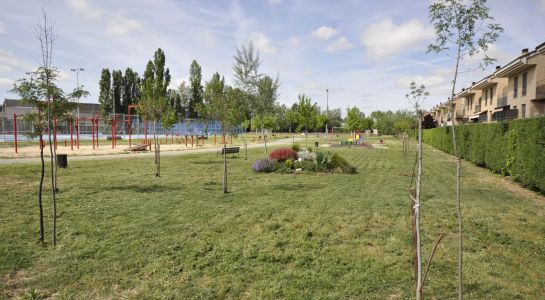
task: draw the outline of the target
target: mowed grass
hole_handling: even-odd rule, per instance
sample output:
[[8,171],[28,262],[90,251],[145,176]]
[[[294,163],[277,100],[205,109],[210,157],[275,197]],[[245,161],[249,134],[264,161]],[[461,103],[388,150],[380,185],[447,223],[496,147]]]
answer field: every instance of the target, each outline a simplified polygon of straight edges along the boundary
[[[0,297],[49,296],[61,299],[127,298],[272,299],[331,299],[350,298],[399,299],[414,298],[414,281],[409,199],[407,193],[414,164],[414,154],[403,157],[400,140],[386,140],[387,149],[333,148],[358,168],[358,174],[254,174],[250,165],[258,158],[264,157],[262,148],[250,151],[248,158],[228,158],[230,194],[222,195],[222,159],[213,153],[162,158],[162,178],[155,178],[153,158],[137,158],[118,160],[69,161],[69,169],[59,169],[59,193],[58,246],[51,246],[51,204],[49,190],[45,194],[47,241],[45,246],[38,245],[37,190],[39,165],[0,165]],[[505,179],[464,162],[462,199],[465,218],[465,291],[468,299],[545,298],[545,197],[525,190]],[[456,298],[457,241],[454,196],[454,161],[450,156],[425,146],[422,218],[423,250],[426,260],[438,235],[445,234],[432,265],[424,290],[425,297],[443,299]]]

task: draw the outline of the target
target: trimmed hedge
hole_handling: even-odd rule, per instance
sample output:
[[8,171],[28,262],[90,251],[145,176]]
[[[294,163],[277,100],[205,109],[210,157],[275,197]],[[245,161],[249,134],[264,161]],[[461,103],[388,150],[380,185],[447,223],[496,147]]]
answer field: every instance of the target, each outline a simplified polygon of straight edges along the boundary
[[[527,187],[538,190],[545,194],[545,117],[516,120],[508,122],[485,124],[477,124],[457,126],[455,130],[457,138],[459,155],[464,159],[471,161],[477,165],[489,168],[495,172],[510,176]],[[433,146],[442,151],[453,154],[451,127],[440,127],[423,131],[423,142]]]

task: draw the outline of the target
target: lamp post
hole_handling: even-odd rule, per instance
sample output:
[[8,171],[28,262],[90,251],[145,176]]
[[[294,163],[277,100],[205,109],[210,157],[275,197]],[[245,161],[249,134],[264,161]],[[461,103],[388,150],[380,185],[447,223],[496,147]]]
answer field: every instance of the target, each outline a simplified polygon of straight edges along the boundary
[[327,119],[326,124],[326,140],[328,140],[328,127],[329,117],[328,100],[328,94],[329,90],[327,88],[326,90],[326,115]]
[[[85,71],[83,67],[82,69],[81,67],[79,68],[72,68],[70,69],[71,71],[76,73],[77,85],[77,89],[80,89],[79,82],[79,73]],[[79,119],[80,118],[79,113],[79,97],[78,95],[77,108],[77,119]]]

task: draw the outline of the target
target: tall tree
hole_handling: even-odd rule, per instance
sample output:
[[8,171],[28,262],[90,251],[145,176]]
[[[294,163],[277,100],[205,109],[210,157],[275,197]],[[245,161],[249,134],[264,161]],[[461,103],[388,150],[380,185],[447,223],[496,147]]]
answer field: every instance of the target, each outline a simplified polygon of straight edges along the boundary
[[123,113],[128,113],[128,106],[137,103],[140,97],[140,79],[138,73],[134,71],[130,68],[126,68],[123,78],[123,86],[122,99],[121,104]]
[[190,75],[189,79],[190,85],[189,114],[189,118],[198,118],[198,107],[202,106],[203,100],[203,87],[201,82],[202,80],[202,71],[200,65],[194,60],[193,60],[190,67]]
[[[222,136],[230,132],[232,133],[236,126],[240,125],[244,119],[244,113],[242,108],[244,104],[244,99],[243,92],[236,88],[234,89],[226,86],[224,78],[219,75],[219,73],[215,73],[212,77],[211,80],[206,83],[205,94],[205,101],[200,107],[200,111],[202,115],[208,118],[219,120],[222,126]],[[223,182],[223,192],[228,193],[227,182],[227,163],[225,151],[226,147],[226,143],[223,144],[224,153],[223,157],[224,161]]]
[[153,131],[156,172],[156,177],[160,177],[160,146],[158,142],[157,123],[160,119],[163,128],[171,127],[176,120],[175,112],[169,103],[167,95],[167,89],[170,82],[170,76],[168,67],[165,71],[165,55],[160,48],[155,52],[153,61],[148,61],[144,75],[142,86],[142,92],[141,99],[137,106],[138,111],[145,119],[153,122]]
[[289,128],[289,132],[291,133],[293,128],[297,128],[297,122],[299,118],[298,114],[297,105],[298,104],[294,103],[291,108],[289,108],[286,112],[286,120],[288,123]]
[[253,94],[257,93],[257,84],[263,75],[259,73],[259,67],[261,63],[259,52],[254,47],[252,40],[247,46],[242,44],[240,49],[236,47],[236,55],[234,56],[235,62],[233,66],[234,76],[235,77],[234,82],[235,86],[248,93]]
[[120,114],[124,113],[122,104],[122,100],[124,88],[124,80],[123,75],[121,70],[116,70],[112,71],[112,93],[113,109],[113,113],[116,114]]
[[267,146],[265,134],[264,129],[265,120],[270,119],[272,113],[273,114],[275,106],[275,102],[277,98],[278,82],[278,78],[275,80],[266,75],[257,80],[257,93],[253,98],[252,112],[253,116],[258,118],[261,122],[261,126],[265,149],[265,153],[267,153]]
[[190,114],[189,107],[191,99],[191,92],[190,88],[186,83],[185,81],[182,81],[179,86],[177,92],[180,97],[180,110],[178,111],[182,117],[187,118]]
[[[499,24],[494,22],[494,18],[490,14],[485,0],[474,0],[470,2],[462,0],[441,0],[431,4],[428,11],[430,20],[434,27],[436,36],[436,42],[428,46],[428,52],[447,52],[454,49],[454,54],[449,54],[456,59],[451,92],[451,99],[454,99],[456,85],[459,72],[460,61],[465,55],[474,56],[480,53],[485,53],[480,65],[484,67],[495,61],[486,54],[490,44],[494,44],[499,36],[503,31],[503,27]],[[461,208],[461,158],[458,152],[454,123],[452,122],[452,131],[453,151],[457,158],[456,169],[456,210],[458,222],[458,236],[459,240],[458,259],[458,298],[463,300],[463,220]],[[454,111],[454,101],[452,101],[452,111]]]
[[354,106],[350,108],[347,108],[347,114],[346,121],[347,129],[351,131],[358,131],[363,129],[363,118],[365,118],[365,115],[355,106]]
[[297,131],[304,129],[306,138],[306,145],[308,140],[308,129],[314,128],[316,119],[316,115],[318,114],[318,108],[316,103],[311,103],[312,99],[304,94],[299,94],[298,99],[299,101],[297,105],[298,125]]
[[100,110],[101,116],[105,117],[109,115],[113,111],[113,107],[111,87],[112,83],[111,82],[111,76],[110,72],[108,68],[103,68],[101,74],[101,78],[99,84],[99,96]]

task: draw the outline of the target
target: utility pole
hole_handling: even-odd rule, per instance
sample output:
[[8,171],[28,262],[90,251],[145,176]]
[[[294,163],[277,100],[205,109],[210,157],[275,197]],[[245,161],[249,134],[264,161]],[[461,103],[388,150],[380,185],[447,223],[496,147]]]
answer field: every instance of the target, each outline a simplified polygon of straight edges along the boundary
[[[79,73],[85,71],[84,68],[78,67],[80,68],[71,68],[71,71],[76,73],[77,85],[77,89],[80,89],[79,82]],[[79,112],[79,97],[78,95],[77,104],[77,119],[79,120],[80,117]]]
[[326,125],[326,140],[328,140],[328,127],[329,117],[328,100],[328,94],[329,90],[327,88],[326,90],[326,114],[327,118]]

